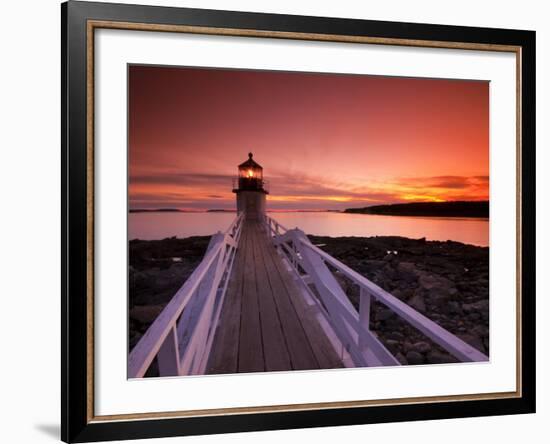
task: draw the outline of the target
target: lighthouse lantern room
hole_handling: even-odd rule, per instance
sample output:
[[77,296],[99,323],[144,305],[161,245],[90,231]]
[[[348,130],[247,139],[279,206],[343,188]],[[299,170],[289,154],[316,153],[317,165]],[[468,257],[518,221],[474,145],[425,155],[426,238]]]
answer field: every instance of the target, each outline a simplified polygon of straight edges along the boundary
[[238,166],[238,178],[237,182],[238,186],[232,191],[236,193],[237,201],[237,212],[245,212],[247,219],[257,219],[265,213],[266,199],[268,192],[265,188],[263,177],[263,169],[258,163],[253,160],[253,153],[248,153],[249,159]]

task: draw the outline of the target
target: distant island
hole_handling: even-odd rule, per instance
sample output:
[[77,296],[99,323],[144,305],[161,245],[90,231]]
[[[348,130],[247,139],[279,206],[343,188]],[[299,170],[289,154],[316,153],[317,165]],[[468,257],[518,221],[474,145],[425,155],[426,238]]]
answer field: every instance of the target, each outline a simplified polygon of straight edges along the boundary
[[185,210],[183,210],[172,208],[162,208],[158,209],[130,209],[129,212],[131,213],[135,213],[154,212],[185,212]]
[[450,217],[470,217],[489,218],[489,201],[453,201],[451,202],[424,202],[397,204],[381,205],[358,208],[349,208],[344,210],[345,213],[370,214],[381,215],[410,216]]
[[190,210],[174,208],[160,208],[158,209],[130,209],[129,212],[132,213],[142,213],[165,212],[169,212],[192,213],[216,212],[225,212],[234,213],[236,210],[226,209],[215,209],[199,210],[201,209],[194,210]]

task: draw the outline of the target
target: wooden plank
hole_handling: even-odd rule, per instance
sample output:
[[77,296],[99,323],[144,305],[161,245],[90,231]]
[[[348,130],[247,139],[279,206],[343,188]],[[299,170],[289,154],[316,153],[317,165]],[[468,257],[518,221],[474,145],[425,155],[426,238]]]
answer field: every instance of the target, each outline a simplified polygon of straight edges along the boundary
[[[290,300],[300,320],[313,352],[318,362],[321,369],[342,368],[344,365],[341,358],[319,324],[317,317],[320,309],[315,305],[309,306],[301,294],[302,291],[292,276],[292,279],[285,279],[284,283],[290,296]],[[281,273],[290,273],[280,259],[275,262]]]
[[265,366],[266,371],[281,371],[293,369],[292,368],[285,337],[281,328],[281,322],[268,276],[265,263],[263,258],[264,250],[269,247],[265,233],[261,231],[259,223],[252,223],[249,230],[253,239],[252,244],[254,255],[255,276],[259,310]]
[[[238,372],[256,372],[265,370],[263,349],[262,344],[258,297],[256,285],[256,273],[254,261],[253,240],[253,234],[250,232],[247,235],[247,241],[243,246],[243,251],[240,253],[245,255],[244,261],[242,301],[241,306],[241,324],[239,341],[238,368]],[[246,232],[250,230],[252,221],[246,220],[243,228]]]
[[247,241],[247,231],[243,230],[240,238],[235,260],[235,265],[228,286],[227,293],[224,300],[217,330],[215,334],[213,345],[206,372],[210,374],[221,374],[236,373],[238,369],[239,341],[241,316],[241,305],[242,297],[244,264],[245,254],[243,254],[244,246]]
[[236,261],[236,249],[238,244],[239,234],[237,232],[235,239],[236,240],[235,247],[232,247],[227,254],[228,265],[226,266],[223,286],[219,288],[217,293],[212,321],[209,327],[208,338],[204,353],[198,368],[198,374],[205,374],[207,371],[210,358],[221,314],[227,292],[228,285],[231,279],[233,268]]
[[306,370],[307,369],[319,369],[320,365],[314,354],[301,322],[290,299],[301,296],[297,294],[293,294],[289,295],[285,281],[290,281],[292,277],[288,271],[284,269],[282,262],[280,263],[281,267],[277,267],[277,262],[281,261],[280,257],[276,254],[274,247],[266,243],[265,247],[262,252],[263,259],[272,291],[275,297],[275,301],[280,317],[282,328],[285,336],[292,365],[292,369]]

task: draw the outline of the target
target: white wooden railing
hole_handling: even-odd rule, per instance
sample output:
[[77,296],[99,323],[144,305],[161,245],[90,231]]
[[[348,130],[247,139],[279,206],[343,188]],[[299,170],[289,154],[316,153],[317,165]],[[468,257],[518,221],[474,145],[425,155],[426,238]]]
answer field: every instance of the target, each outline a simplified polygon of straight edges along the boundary
[[[369,329],[370,309],[372,297],[383,304],[402,319],[407,322],[461,361],[487,361],[488,357],[425,316],[311,243],[302,230],[296,229],[288,230],[274,219],[266,215],[263,220],[267,233],[303,284],[319,307],[356,366],[399,365],[397,359],[388,351],[375,334]],[[335,269],[359,287],[360,294],[359,312],[354,307],[328,266]]]
[[239,214],[225,233],[219,232],[212,236],[206,254],[201,262],[159,315],[130,353],[128,363],[128,378],[138,378],[143,377],[156,356],[160,376],[203,374],[205,370],[228,284],[243,223],[243,215]]

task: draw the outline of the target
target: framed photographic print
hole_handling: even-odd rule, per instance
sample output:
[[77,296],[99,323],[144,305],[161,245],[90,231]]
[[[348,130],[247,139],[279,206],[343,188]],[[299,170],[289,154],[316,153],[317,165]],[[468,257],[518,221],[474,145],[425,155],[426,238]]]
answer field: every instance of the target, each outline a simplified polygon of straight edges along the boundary
[[62,5],[62,194],[63,198],[62,331],[62,439],[77,442],[535,412],[535,32],[525,31],[68,1]]

